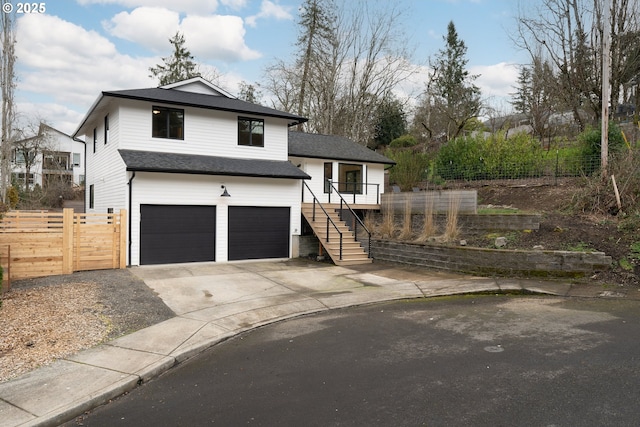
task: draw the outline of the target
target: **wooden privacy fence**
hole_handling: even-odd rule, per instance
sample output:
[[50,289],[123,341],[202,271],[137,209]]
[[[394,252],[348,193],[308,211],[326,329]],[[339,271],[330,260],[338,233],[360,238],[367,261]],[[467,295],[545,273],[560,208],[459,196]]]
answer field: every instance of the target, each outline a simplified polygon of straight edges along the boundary
[[383,193],[381,207],[382,211],[390,209],[395,213],[399,214],[404,212],[407,206],[410,206],[412,213],[424,213],[427,205],[430,205],[434,213],[445,213],[449,211],[454,201],[459,213],[473,214],[477,213],[477,190],[443,190],[441,191],[427,191],[392,193]]
[[122,210],[118,213],[99,214],[74,213],[73,209],[64,209],[63,213],[57,212],[50,213],[41,211],[13,211],[5,213],[0,223],[0,263],[4,270],[4,279],[8,280],[64,274],[69,274],[75,271],[122,268],[126,268],[126,210]]

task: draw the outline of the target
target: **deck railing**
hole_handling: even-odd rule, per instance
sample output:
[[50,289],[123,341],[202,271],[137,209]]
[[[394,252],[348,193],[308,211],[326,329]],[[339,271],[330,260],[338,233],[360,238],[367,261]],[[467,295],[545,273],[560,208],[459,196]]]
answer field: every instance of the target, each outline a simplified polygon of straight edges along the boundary
[[[328,202],[331,203],[331,195],[334,191],[343,199],[342,195],[352,195],[353,199],[353,204],[356,204],[356,196],[361,195],[367,196],[370,191],[370,187],[375,187],[376,200],[376,204],[380,204],[380,184],[367,183],[363,182],[348,182],[327,180],[328,188],[326,186],[325,193],[328,189]],[[339,185],[337,190],[334,184]],[[343,191],[338,189],[344,186]]]

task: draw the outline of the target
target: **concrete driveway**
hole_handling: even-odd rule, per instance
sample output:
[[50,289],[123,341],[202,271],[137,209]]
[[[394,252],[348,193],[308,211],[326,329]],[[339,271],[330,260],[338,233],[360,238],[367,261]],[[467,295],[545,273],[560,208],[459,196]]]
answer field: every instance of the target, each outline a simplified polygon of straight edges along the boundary
[[387,300],[490,291],[521,290],[525,288],[544,293],[564,293],[570,286],[543,282],[485,278],[458,274],[449,274],[385,263],[378,263],[361,266],[343,267],[302,260],[290,260],[270,262],[251,262],[224,264],[204,263],[134,267],[132,272],[146,282],[180,318],[215,323],[235,331],[245,325],[253,325],[271,322],[282,317]]

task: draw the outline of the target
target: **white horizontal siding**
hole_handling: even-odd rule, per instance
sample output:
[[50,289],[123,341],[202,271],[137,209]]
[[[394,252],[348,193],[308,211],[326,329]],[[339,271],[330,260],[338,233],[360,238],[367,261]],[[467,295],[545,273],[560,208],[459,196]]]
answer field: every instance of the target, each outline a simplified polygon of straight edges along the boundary
[[[380,199],[377,196],[377,191],[384,192],[384,165],[380,164],[363,163],[352,161],[342,161],[323,159],[308,159],[295,157],[291,157],[290,161],[296,165],[300,164],[302,170],[313,178],[306,181],[308,186],[321,203],[327,203],[329,200],[329,195],[324,193],[324,162],[332,162],[332,174],[334,183],[338,181],[340,163],[359,164],[363,165],[364,182],[368,185],[363,186],[363,194],[356,196],[356,203],[361,204],[373,204],[380,203]],[[353,202],[353,194],[344,194],[345,200],[349,203]],[[312,199],[308,191],[305,191],[304,202],[311,202]],[[331,197],[331,203],[339,203],[339,197],[334,193]],[[337,184],[334,184],[336,188],[339,188]]]
[[281,119],[271,118],[265,118],[265,138],[264,147],[250,147],[238,145],[238,126],[237,121],[239,114],[213,110],[193,108],[184,108],[184,140],[179,140],[159,138],[152,138],[152,115],[151,110],[153,105],[172,107],[176,106],[137,101],[125,100],[121,102],[120,112],[123,118],[120,128],[122,140],[121,148],[136,150],[168,152],[238,158],[266,159],[271,160],[287,160],[287,145],[288,131],[287,122]]
[[[86,186],[86,212],[107,212],[109,207],[115,210],[127,208],[127,181],[125,165],[117,151],[119,140],[119,117],[118,110],[109,111],[109,138],[108,143],[104,144],[104,114],[100,115],[89,128],[88,133],[85,137],[87,148],[86,153],[86,174],[85,178]],[[94,188],[94,209],[89,209],[89,189],[92,184]],[[96,153],[93,152],[93,126],[97,129],[97,137]]]
[[[228,206],[266,206],[291,207],[291,233],[299,236],[301,224],[300,199],[300,180],[247,178],[241,177],[225,177],[177,174],[147,173],[137,173],[133,183],[133,189],[131,219],[131,265],[139,265],[140,229],[140,204],[182,205],[201,205],[216,206],[216,261],[223,262],[228,261]],[[221,197],[223,190],[220,185],[225,185],[231,197]]]

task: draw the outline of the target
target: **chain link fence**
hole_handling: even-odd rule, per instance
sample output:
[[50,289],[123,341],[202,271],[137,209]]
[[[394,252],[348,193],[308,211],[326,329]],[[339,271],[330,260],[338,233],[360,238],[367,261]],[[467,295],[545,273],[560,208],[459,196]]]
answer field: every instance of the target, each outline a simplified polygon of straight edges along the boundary
[[519,162],[506,162],[494,161],[490,163],[481,158],[472,163],[466,161],[463,166],[452,161],[447,165],[439,165],[434,175],[439,179],[450,183],[455,182],[512,180],[533,179],[550,184],[556,183],[559,178],[590,176],[599,171],[601,164],[600,156],[588,156],[576,155],[572,156],[562,155],[558,151],[537,159],[525,159]]

